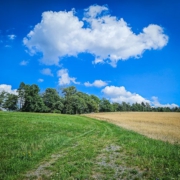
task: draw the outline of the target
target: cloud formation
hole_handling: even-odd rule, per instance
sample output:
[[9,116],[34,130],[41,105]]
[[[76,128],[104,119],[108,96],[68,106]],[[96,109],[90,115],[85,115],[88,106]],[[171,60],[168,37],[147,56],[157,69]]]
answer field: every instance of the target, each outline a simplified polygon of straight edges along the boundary
[[76,82],[76,78],[72,77],[69,76],[68,71],[67,69],[62,69],[57,72],[57,76],[59,77],[59,85],[68,85],[72,83],[76,84],[80,84],[80,82]]
[[102,91],[105,95],[106,96],[111,99],[110,100],[110,101],[115,102],[121,103],[124,102],[132,104],[137,102],[138,103],[145,102],[150,103],[150,101],[144,98],[138,94],[134,93],[132,93],[126,90],[124,86],[117,87],[115,86],[106,86]]
[[152,99],[152,101],[147,99],[146,99],[140,95],[136,93],[131,93],[131,92],[126,90],[124,86],[117,87],[115,86],[107,86],[100,92],[103,92],[105,96],[109,98],[111,102],[116,102],[120,103],[124,102],[132,104],[137,102],[138,103],[143,103],[141,102],[148,103],[153,107],[167,107],[172,108],[179,107],[179,106],[173,103],[174,104],[162,104],[158,101],[158,97],[153,96]]
[[16,35],[12,34],[10,35],[8,35],[8,37],[10,40],[14,40],[16,37]]
[[99,88],[107,85],[107,82],[100,80],[96,80],[92,83],[86,82],[83,84],[87,87],[93,87],[91,86],[98,87]]
[[20,62],[21,67],[22,66],[26,66],[29,62],[25,60],[24,60]]
[[44,79],[40,79],[42,78],[38,79],[38,82],[41,82],[39,83],[44,82]]
[[45,68],[41,70],[41,73],[45,75],[52,76],[53,76],[52,71],[51,73],[51,69],[47,68]]
[[12,86],[10,85],[5,84],[1,84],[0,87],[0,92],[4,91],[10,93],[10,94],[14,94],[17,95],[18,93],[17,94],[17,89],[12,89]]
[[62,57],[71,56],[76,56],[80,53],[84,52],[92,54],[94,57],[94,64],[105,62],[111,64],[114,68],[119,60],[126,60],[131,57],[137,58],[142,56],[143,52],[146,50],[156,49],[160,49],[164,47],[168,42],[168,36],[163,33],[163,28],[155,24],[151,24],[146,27],[144,27],[141,33],[137,34],[134,33],[131,28],[124,20],[123,18],[118,18],[109,14],[108,7],[104,6],[93,5],[88,8],[84,10],[84,16],[81,20],[75,15],[75,10],[68,11],[62,11],[56,12],[48,11],[43,13],[41,22],[37,24],[34,28],[23,40],[24,45],[28,48],[31,54],[35,54],[41,52],[43,56],[41,61],[45,64],[50,65],[58,65],[59,61]]
[[153,96],[152,98],[153,102],[152,100],[152,106],[157,107],[166,107],[173,108],[178,107],[178,105],[173,103],[174,104],[161,104],[158,99],[158,97]]

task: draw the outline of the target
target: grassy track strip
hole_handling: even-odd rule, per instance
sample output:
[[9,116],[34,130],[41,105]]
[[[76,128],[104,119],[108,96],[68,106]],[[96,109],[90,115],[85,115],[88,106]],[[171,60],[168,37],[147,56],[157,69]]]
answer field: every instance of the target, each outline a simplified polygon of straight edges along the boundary
[[[43,176],[50,177],[52,174],[53,173],[49,170],[46,169],[52,166],[52,164],[53,164],[61,157],[67,155],[67,151],[70,151],[71,148],[74,148],[74,146],[72,147],[68,147],[70,146],[67,147],[61,151],[55,154],[54,155],[53,153],[48,161],[46,160],[45,162],[41,162],[41,163],[38,167],[38,168],[34,170],[27,173],[26,172],[25,178],[26,176],[28,180],[29,179],[34,178],[34,177],[39,179],[40,178]],[[95,129],[95,128],[87,132],[83,133],[82,134],[68,140],[64,142],[61,146],[64,146],[69,143],[69,142],[82,137],[86,137],[84,136],[94,131]]]

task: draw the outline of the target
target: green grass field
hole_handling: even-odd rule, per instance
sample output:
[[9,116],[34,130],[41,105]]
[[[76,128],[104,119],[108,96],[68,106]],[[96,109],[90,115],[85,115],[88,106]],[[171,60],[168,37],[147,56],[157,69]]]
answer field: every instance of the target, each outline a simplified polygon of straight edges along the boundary
[[172,144],[148,138],[131,131],[125,130],[112,124],[106,122],[100,121],[86,117],[73,115],[43,114],[28,113],[0,112],[0,180],[31,179],[52,179],[56,180],[65,179],[114,179],[151,179],[155,180],[166,179],[180,179],[180,145],[176,144]]

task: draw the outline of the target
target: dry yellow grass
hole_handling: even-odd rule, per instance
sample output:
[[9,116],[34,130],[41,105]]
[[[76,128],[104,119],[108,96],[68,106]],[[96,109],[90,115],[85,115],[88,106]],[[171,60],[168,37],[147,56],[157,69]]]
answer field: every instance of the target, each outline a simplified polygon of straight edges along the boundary
[[132,130],[149,137],[151,138],[158,139],[165,141],[168,141],[172,143],[176,143],[174,142],[180,143],[180,113],[158,112],[114,112],[112,113],[98,113],[86,114],[86,117],[87,116],[98,119],[103,120],[110,122],[127,129]]

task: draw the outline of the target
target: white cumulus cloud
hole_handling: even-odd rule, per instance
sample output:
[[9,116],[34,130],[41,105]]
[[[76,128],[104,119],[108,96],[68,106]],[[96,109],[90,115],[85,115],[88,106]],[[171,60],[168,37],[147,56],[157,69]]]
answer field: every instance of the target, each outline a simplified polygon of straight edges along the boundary
[[167,104],[161,104],[158,99],[158,97],[153,96],[152,99],[152,105],[155,107],[165,107],[174,108],[179,106],[175,104],[174,103],[170,104],[169,103]]
[[79,53],[86,52],[94,55],[94,63],[101,63],[105,62],[111,64],[114,68],[119,60],[126,60],[131,57],[137,58],[142,56],[143,52],[146,50],[156,49],[160,49],[164,47],[168,42],[168,36],[164,34],[163,29],[160,25],[150,24],[148,26],[143,28],[139,34],[135,34],[127,23],[123,18],[119,18],[110,15],[108,7],[104,6],[93,5],[86,9],[85,10],[84,16],[81,20],[77,17],[74,10],[68,11],[61,11],[57,12],[47,11],[42,14],[42,18],[41,22],[37,24],[34,28],[23,40],[24,45],[28,48],[31,54],[35,54],[41,52],[43,56],[42,58],[42,62],[48,65],[58,65],[61,58],[68,56],[77,56]]
[[17,89],[12,89],[12,86],[10,85],[4,84],[0,84],[0,92],[4,91],[7,92],[11,94],[13,94],[17,95],[18,93],[17,94]]
[[67,69],[62,69],[57,72],[57,76],[59,77],[59,85],[68,85],[72,83],[76,84],[80,84],[80,82],[78,82],[77,83],[76,78],[72,77],[69,76],[68,71]]
[[14,40],[16,37],[16,35],[12,34],[10,35],[8,35],[8,37],[10,40]]
[[44,79],[40,79],[42,78],[38,79],[38,82],[41,82],[39,83],[44,82]]
[[41,71],[42,74],[50,76],[54,76],[53,75],[51,71],[51,69],[47,68],[43,69]]
[[21,67],[22,66],[26,66],[29,62],[25,60],[24,60],[20,62]]
[[116,102],[120,103],[124,102],[132,104],[137,102],[138,103],[145,102],[150,103],[150,101],[144,98],[138,94],[136,93],[132,93],[126,90],[124,86],[117,87],[115,86],[106,86],[102,91],[112,102]]
[[178,107],[178,105],[174,104],[161,104],[158,99],[159,98],[154,96],[153,95],[152,100],[149,100],[136,93],[132,93],[132,92],[126,90],[124,86],[117,87],[115,86],[107,86],[100,92],[103,92],[105,96],[109,98],[111,102],[116,102],[120,103],[124,102],[132,104],[137,102],[138,103],[143,103],[141,102],[148,103],[153,107],[167,107],[171,108]]
[[100,80],[96,80],[92,83],[86,82],[83,84],[87,87],[93,87],[91,86],[98,87],[99,88],[107,85],[107,82]]
[[85,9],[85,14],[84,12],[85,16],[85,17],[92,18],[96,18],[99,14],[100,16],[103,11],[108,11],[108,7],[104,6],[94,5],[90,6],[89,8]]

